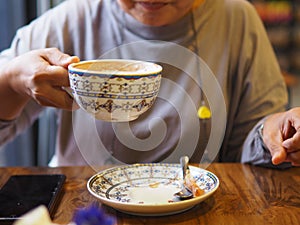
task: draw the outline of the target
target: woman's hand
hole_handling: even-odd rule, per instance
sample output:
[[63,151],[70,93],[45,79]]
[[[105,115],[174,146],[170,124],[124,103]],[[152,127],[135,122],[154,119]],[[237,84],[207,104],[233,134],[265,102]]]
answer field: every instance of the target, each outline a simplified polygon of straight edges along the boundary
[[[69,86],[68,72],[67,68],[69,64],[79,61],[79,58],[75,56],[70,56],[61,52],[55,48],[50,48],[46,49],[34,50],[19,56],[15,58],[1,68],[0,85],[3,91],[0,91],[0,99],[6,103],[5,106],[15,114],[19,114],[21,107],[4,100],[8,98],[13,102],[14,100],[21,105],[25,105],[27,101],[31,98],[41,105],[44,106],[50,106],[68,110],[72,110],[73,100],[61,87],[65,86]],[[1,112],[0,118],[6,117],[7,118],[16,116],[14,115],[6,116]]]
[[284,162],[291,162],[295,166],[300,166],[300,107],[297,107],[285,112],[274,114],[266,118],[264,125],[263,134],[263,138],[264,142],[270,151],[272,156],[272,160],[273,164],[277,165]]

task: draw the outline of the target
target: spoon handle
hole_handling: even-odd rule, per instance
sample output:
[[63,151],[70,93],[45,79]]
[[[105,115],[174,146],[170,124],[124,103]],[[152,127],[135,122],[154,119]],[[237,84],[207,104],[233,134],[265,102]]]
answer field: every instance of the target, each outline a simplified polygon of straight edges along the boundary
[[180,159],[180,163],[182,168],[183,178],[183,182],[186,176],[187,170],[188,169],[189,157],[187,156],[182,156]]

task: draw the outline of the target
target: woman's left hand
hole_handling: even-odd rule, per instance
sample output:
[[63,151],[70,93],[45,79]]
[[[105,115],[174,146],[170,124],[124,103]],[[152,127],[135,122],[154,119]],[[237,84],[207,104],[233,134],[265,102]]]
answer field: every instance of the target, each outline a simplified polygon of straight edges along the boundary
[[263,140],[265,144],[269,150],[272,156],[272,160],[273,164],[277,165],[284,162],[289,162],[295,166],[300,166],[300,107],[296,107],[285,112],[273,114],[266,118],[264,125],[263,132]]

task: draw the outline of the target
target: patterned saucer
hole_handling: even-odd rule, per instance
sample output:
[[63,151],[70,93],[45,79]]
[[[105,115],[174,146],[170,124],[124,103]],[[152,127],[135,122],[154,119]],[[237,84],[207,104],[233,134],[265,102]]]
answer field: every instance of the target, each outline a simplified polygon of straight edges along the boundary
[[148,216],[167,215],[179,213],[189,209],[203,201],[213,194],[217,189],[219,185],[219,179],[212,173],[206,170],[189,165],[191,174],[195,179],[198,186],[206,192],[203,195],[186,200],[181,200],[173,196],[174,193],[180,190],[182,177],[181,166],[178,164],[156,163],[147,163],[145,164],[137,164],[115,167],[99,172],[90,178],[87,184],[88,191],[103,203],[117,210],[130,214]]

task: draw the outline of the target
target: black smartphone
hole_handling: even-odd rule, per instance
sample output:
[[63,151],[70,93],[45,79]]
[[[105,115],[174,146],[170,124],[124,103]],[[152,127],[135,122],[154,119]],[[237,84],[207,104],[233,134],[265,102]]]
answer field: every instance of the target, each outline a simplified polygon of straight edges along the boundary
[[16,220],[18,219],[24,214],[40,205],[45,205],[48,209],[51,217],[54,210],[56,204],[59,199],[66,177],[65,175],[61,174],[44,174],[42,175],[15,175],[10,177],[0,190],[0,225],[12,224]]

